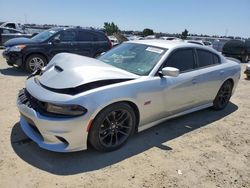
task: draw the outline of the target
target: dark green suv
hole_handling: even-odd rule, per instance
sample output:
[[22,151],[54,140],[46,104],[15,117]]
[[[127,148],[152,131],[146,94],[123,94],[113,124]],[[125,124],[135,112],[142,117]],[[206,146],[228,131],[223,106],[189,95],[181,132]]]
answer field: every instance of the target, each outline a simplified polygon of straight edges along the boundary
[[232,57],[241,60],[241,62],[248,62],[248,61],[250,57],[250,40],[244,40],[246,41],[240,40],[231,40],[226,43],[225,44],[222,49],[222,54],[226,56],[227,57]]

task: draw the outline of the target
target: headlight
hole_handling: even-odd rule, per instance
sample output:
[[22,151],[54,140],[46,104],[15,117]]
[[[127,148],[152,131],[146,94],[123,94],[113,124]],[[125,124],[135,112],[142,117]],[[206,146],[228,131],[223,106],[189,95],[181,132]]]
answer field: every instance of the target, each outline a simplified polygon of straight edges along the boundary
[[26,45],[15,45],[17,46],[10,47],[9,51],[14,51],[18,52],[22,50],[22,49],[26,47]]
[[48,103],[46,103],[45,106],[45,110],[50,113],[57,115],[74,116],[79,116],[85,114],[87,111],[88,110],[83,107],[79,105],[59,105]]

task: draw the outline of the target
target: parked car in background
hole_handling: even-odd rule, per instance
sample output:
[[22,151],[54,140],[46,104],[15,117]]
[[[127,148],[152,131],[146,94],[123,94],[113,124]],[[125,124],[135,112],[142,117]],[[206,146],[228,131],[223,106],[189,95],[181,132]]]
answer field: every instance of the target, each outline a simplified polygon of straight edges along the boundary
[[3,46],[4,43],[9,40],[13,38],[25,37],[30,38],[34,35],[30,34],[23,33],[22,31],[21,31],[14,29],[2,27],[0,27],[0,46]]
[[0,27],[3,27],[15,29],[21,31],[23,30],[23,26],[19,23],[13,22],[2,22],[1,24],[0,22]]
[[250,79],[250,63],[248,63],[246,67],[246,69],[244,73],[245,73],[248,79]]
[[167,40],[182,40],[182,39],[175,37],[160,37],[160,39]]
[[58,53],[67,52],[86,56],[91,57],[95,57],[102,53],[110,49],[112,45],[110,41],[103,32],[95,30],[89,29],[83,29],[78,27],[76,28],[56,28],[45,31],[41,33],[30,39],[26,38],[22,38],[12,39],[6,42],[4,45],[6,48],[3,55],[9,65],[16,65],[24,67],[27,70],[31,72],[42,68]]
[[108,36],[108,37],[111,42],[113,47],[119,44],[119,42],[115,36]]
[[248,62],[250,55],[250,40],[231,40],[227,42],[226,42],[223,47],[222,50],[222,54],[228,57],[232,57],[238,59],[242,62],[244,63]]
[[26,135],[36,142],[40,147],[57,152],[67,152],[87,149],[87,143],[91,144],[94,148],[100,151],[110,151],[120,148],[135,132],[144,130],[168,119],[210,107],[216,110],[222,110],[227,106],[240,78],[240,64],[227,59],[214,50],[193,44],[176,41],[156,40],[141,40],[124,42],[96,59],[65,53],[57,54],[43,71],[35,73],[26,81],[26,88],[20,91],[17,101],[17,105],[21,114],[20,119],[21,126]]
[[197,40],[185,40],[185,42],[190,43],[196,44],[204,46],[211,47],[212,48],[213,47],[211,42],[207,41]]

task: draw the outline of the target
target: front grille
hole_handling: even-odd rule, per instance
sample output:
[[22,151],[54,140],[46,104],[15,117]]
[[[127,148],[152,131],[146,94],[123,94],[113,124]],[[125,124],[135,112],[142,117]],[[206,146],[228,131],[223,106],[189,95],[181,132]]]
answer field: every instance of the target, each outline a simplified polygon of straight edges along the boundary
[[19,91],[18,98],[21,103],[29,107],[29,108],[33,108],[35,110],[39,112],[44,111],[45,107],[45,103],[40,101],[34,97],[30,95],[30,93],[25,89],[23,89]]

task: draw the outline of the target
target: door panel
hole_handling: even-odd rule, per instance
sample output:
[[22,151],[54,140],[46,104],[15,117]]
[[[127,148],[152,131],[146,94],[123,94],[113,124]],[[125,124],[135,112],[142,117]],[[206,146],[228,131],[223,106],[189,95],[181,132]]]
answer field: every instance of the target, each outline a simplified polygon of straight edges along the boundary
[[52,57],[57,54],[60,53],[65,52],[72,53],[76,54],[78,49],[77,50],[76,33],[75,31],[66,30],[61,32],[56,36],[54,37],[54,41],[57,40],[56,42],[51,42],[51,44],[50,53]]

